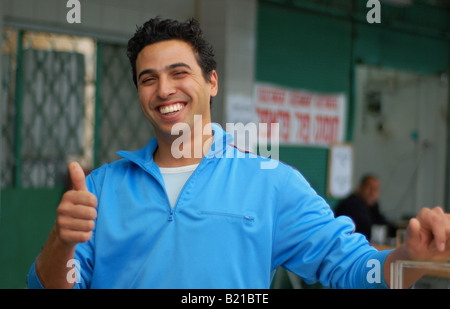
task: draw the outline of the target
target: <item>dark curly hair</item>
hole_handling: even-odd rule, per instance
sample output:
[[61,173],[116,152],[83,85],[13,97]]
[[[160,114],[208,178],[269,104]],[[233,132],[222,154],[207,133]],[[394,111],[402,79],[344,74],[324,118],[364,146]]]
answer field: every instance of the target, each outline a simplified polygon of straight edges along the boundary
[[175,20],[167,19],[162,20],[159,16],[144,23],[143,26],[137,28],[135,35],[128,41],[127,55],[130,61],[132,69],[132,78],[137,88],[136,65],[136,60],[139,53],[142,49],[148,45],[159,42],[168,40],[177,39],[189,43],[193,49],[198,63],[202,70],[205,80],[210,81],[211,72],[216,69],[216,62],[214,58],[214,52],[212,46],[204,39],[203,34],[198,21],[192,18],[184,22],[180,22]]

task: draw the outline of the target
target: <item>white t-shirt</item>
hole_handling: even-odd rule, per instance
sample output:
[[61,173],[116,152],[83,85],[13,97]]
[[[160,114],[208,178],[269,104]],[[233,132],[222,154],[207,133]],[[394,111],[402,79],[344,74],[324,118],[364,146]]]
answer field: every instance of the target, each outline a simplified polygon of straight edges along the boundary
[[164,180],[166,191],[168,195],[170,203],[172,208],[174,207],[177,201],[179,195],[184,185],[188,179],[192,174],[197,167],[198,163],[193,165],[183,166],[182,167],[166,168],[160,167],[160,171]]

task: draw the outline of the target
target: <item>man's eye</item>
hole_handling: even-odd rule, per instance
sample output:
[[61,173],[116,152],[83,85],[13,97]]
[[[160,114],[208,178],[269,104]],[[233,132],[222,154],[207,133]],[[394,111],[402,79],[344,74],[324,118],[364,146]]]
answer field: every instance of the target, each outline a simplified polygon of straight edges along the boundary
[[177,71],[177,73],[176,71],[174,75],[177,76],[182,76],[188,73],[184,71]]
[[147,84],[152,82],[156,79],[155,78],[151,78],[151,77],[149,78],[143,78],[141,82],[143,84]]

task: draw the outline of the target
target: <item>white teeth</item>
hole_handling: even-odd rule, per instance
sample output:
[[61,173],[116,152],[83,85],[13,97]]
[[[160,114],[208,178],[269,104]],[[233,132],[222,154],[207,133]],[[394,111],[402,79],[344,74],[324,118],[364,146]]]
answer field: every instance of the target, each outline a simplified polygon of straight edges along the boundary
[[174,112],[179,111],[184,108],[184,104],[179,103],[175,103],[175,104],[168,105],[159,107],[159,110],[161,114],[166,114]]

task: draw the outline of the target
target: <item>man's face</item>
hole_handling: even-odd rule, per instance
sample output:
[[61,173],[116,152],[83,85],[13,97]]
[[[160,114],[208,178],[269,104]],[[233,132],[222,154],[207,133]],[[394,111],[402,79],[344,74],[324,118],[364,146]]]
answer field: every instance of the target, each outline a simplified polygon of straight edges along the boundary
[[205,80],[192,48],[188,43],[178,40],[168,40],[146,46],[138,55],[136,63],[137,80],[139,101],[143,112],[146,117],[153,124],[157,138],[172,138],[171,129],[175,123],[183,122],[188,124],[193,131],[194,115],[201,115],[203,124],[210,123],[210,98],[217,95],[217,74],[213,71],[209,82]]
[[370,206],[374,205],[377,201],[379,196],[380,183],[378,179],[370,177],[365,183],[365,184],[360,187],[360,194],[365,201]]

